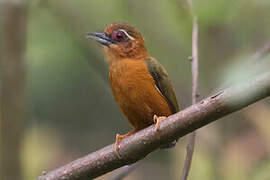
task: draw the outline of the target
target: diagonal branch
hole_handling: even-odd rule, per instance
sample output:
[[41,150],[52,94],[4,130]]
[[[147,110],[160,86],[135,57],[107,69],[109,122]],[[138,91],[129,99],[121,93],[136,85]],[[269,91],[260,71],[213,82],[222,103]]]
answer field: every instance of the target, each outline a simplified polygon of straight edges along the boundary
[[148,154],[157,149],[160,145],[174,140],[185,135],[216,120],[243,108],[264,98],[270,96],[270,70],[252,79],[250,79],[234,87],[228,88],[193,105],[175,114],[170,116],[160,124],[160,131],[156,131],[154,125],[142,130],[135,134],[122,140],[120,144],[120,151],[121,159],[118,159],[118,157],[114,150],[114,143],[99,150],[74,161],[64,166],[43,175],[38,178],[38,180],[84,180],[94,178],[125,165],[133,163],[143,158]]

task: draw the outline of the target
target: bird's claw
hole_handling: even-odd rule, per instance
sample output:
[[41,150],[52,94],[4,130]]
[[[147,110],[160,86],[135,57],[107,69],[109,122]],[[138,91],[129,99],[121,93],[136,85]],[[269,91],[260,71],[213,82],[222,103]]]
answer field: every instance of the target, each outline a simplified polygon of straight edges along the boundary
[[119,144],[121,141],[123,139],[135,133],[136,131],[137,130],[133,130],[124,135],[116,134],[116,139],[114,147],[115,145],[115,151],[119,159],[121,159],[121,157],[119,153],[119,148],[120,150]]
[[120,142],[124,137],[119,134],[116,134],[116,139],[114,147],[115,145],[115,151],[119,159],[121,159],[121,157],[119,153],[119,144]]
[[164,116],[160,116],[154,115],[153,118],[155,125],[155,130],[158,131],[159,131],[160,123],[161,121],[166,119],[168,117]]

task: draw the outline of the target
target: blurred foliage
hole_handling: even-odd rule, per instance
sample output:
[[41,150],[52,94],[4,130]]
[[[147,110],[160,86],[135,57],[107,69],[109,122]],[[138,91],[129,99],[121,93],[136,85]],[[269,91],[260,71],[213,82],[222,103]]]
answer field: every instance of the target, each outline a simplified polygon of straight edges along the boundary
[[[158,0],[138,1],[126,0],[111,1],[105,0],[78,1],[64,0],[41,0],[30,1],[29,8],[26,58],[28,115],[22,151],[25,179],[34,179],[44,170],[50,170],[113,142],[115,133],[127,133],[131,128],[119,110],[112,96],[107,77],[107,64],[102,55],[101,48],[94,42],[85,40],[85,33],[89,31],[102,31],[106,25],[118,21],[126,22],[135,26],[144,34],[147,47],[151,54],[159,60],[167,70],[174,85],[181,107],[188,107],[191,103],[191,67],[187,57],[191,55],[191,37],[192,27],[189,9],[185,0],[170,0],[166,1]],[[270,29],[269,16],[270,0],[194,0],[195,9],[199,20],[199,77],[200,81],[199,90],[201,98],[205,97],[217,90],[231,85],[270,68],[270,56],[266,57],[255,65],[251,58],[252,54],[270,40]],[[270,179],[270,127],[269,98],[242,111],[229,116],[198,131],[195,155],[189,179],[213,179],[236,180],[247,179],[262,180]],[[125,179],[178,179],[184,159],[185,138],[182,139],[175,149],[167,151],[160,150],[148,156],[134,172]],[[98,179],[107,179],[108,174]]]

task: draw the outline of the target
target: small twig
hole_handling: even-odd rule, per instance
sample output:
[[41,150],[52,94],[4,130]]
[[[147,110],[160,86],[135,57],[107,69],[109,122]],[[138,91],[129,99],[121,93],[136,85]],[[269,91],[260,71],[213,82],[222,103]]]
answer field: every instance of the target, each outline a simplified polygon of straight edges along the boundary
[[125,166],[118,170],[118,172],[108,179],[111,180],[120,180],[127,176],[131,172],[137,167],[138,163],[133,163],[135,164]]
[[[197,18],[195,14],[192,2],[192,0],[187,0],[189,5],[192,17],[193,24],[192,41],[192,57],[190,58],[192,65],[192,104],[194,104],[196,103],[199,96],[198,93],[198,73],[199,75],[198,68],[198,25]],[[189,140],[188,144],[186,148],[186,157],[183,170],[182,169],[181,180],[186,180],[188,176],[190,169],[192,161],[192,159],[194,151],[196,135],[196,133],[194,130],[189,136]]]
[[195,104],[197,102],[198,92],[198,58],[198,26],[196,18],[195,17],[193,24],[192,42],[192,76],[192,104]]
[[186,180],[188,176],[190,169],[193,155],[195,143],[196,135],[195,131],[193,132],[189,135],[189,141],[187,146],[186,147],[186,157],[184,167],[182,171],[181,178],[181,180]]

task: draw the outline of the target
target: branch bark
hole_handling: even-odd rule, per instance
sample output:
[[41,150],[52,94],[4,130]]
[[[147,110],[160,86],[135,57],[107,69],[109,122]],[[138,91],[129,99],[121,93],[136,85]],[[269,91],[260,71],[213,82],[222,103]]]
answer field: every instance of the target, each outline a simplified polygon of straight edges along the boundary
[[243,108],[270,95],[270,70],[260,75],[253,79],[250,79],[234,87],[229,88],[215,94],[175,114],[170,116],[160,124],[160,131],[156,131],[154,125],[142,130],[135,134],[122,140],[120,144],[120,151],[121,159],[119,159],[114,149],[114,144],[112,144],[99,150],[74,161],[64,166],[43,175],[38,178],[38,180],[84,180],[94,178],[125,165],[133,163],[143,158],[151,152],[159,148],[160,145],[172,141],[208,124],[218,119]]

